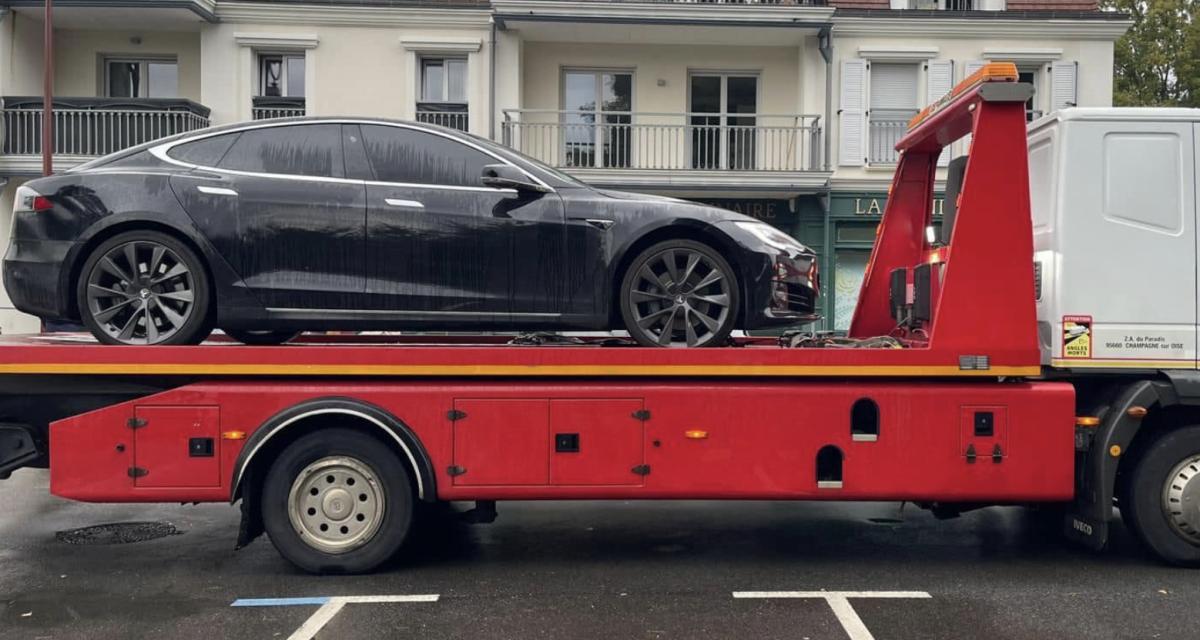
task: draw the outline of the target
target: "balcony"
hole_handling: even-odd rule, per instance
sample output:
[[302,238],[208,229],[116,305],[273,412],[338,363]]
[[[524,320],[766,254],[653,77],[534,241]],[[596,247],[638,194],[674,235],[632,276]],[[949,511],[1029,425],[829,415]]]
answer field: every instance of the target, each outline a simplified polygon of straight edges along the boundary
[[[63,98],[54,99],[52,150],[55,156],[56,169],[66,168],[95,157],[109,154],[163,137],[209,127],[209,109],[187,99]],[[42,151],[43,102],[40,97],[0,97],[0,124],[3,128],[0,144],[0,175],[31,175],[40,173],[40,155]]]
[[252,98],[252,120],[259,120],[281,118],[301,117],[306,115],[306,100],[302,97],[270,97],[258,96]]
[[501,134],[506,145],[594,184],[632,188],[644,187],[685,191],[701,191],[712,188],[769,189],[793,190],[811,184],[822,184],[828,174],[823,157],[821,116],[803,114],[605,112],[522,109],[506,110]]
[[877,118],[871,117],[868,122],[867,164],[895,164],[899,160],[899,155],[895,148],[896,143],[902,138],[908,128],[908,118]]
[[469,130],[469,112],[466,104],[454,103],[418,103],[415,116],[418,122],[427,123],[459,130],[465,132]]

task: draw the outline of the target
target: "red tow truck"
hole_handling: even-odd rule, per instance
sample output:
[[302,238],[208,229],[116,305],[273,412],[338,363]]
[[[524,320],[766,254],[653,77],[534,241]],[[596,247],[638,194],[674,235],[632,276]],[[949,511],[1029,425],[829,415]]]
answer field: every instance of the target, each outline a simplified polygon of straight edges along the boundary
[[[90,502],[241,502],[240,547],[266,532],[284,557],[311,572],[368,572],[395,554],[414,525],[418,502],[475,501],[474,518],[489,521],[498,501],[542,499],[751,499],[911,501],[944,516],[991,504],[1062,506],[1066,533],[1097,550],[1106,542],[1114,505],[1152,552],[1175,564],[1200,565],[1196,484],[1169,475],[1200,454],[1200,376],[1192,370],[1130,370],[1085,373],[1044,365],[1039,341],[1024,105],[1030,91],[1011,65],[989,65],[919,116],[896,147],[902,153],[848,336],[814,335],[742,339],[723,349],[652,349],[585,340],[528,345],[497,337],[350,337],[272,347],[211,343],[198,346],[104,346],[53,336],[7,337],[0,346],[0,476],[22,467],[49,467],[52,494]],[[939,242],[929,234],[937,159],[947,145],[970,134],[973,143],[960,180],[948,187],[949,241]]]

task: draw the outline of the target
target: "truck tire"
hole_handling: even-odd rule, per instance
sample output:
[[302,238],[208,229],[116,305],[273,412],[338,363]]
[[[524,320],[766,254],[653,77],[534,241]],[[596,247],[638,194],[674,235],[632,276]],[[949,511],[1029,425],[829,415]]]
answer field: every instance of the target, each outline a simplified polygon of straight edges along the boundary
[[283,450],[267,472],[262,495],[262,513],[265,530],[281,555],[305,571],[318,574],[351,574],[369,572],[389,560],[400,549],[411,528],[414,498],[408,473],[399,457],[383,442],[367,434],[347,428],[328,428],[302,436]]
[[1174,565],[1193,567],[1200,566],[1200,424],[1170,431],[1157,438],[1133,460],[1134,466],[1120,501],[1121,516],[1137,537],[1159,558]]

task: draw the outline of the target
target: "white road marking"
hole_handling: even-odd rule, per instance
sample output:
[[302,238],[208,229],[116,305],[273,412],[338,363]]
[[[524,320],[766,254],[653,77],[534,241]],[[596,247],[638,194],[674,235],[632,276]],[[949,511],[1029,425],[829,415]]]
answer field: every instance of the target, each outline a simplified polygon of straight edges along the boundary
[[748,591],[746,592],[733,592],[734,599],[781,598],[824,599],[827,603],[851,640],[874,640],[873,636],[855,610],[850,602],[849,598],[931,599],[930,593],[918,591]]
[[288,640],[312,640],[342,609],[346,604],[416,603],[414,602],[435,602],[439,600],[439,594],[428,594],[426,595],[387,595],[365,596],[334,596],[326,598],[300,598],[241,600],[235,601],[232,606],[242,607],[251,606],[300,606],[321,603],[320,608],[313,614],[290,636]]

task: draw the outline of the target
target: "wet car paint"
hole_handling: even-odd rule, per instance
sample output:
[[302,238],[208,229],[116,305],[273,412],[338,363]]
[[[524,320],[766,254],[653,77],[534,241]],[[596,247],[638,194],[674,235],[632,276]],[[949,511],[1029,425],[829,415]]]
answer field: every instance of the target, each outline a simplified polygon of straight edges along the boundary
[[[613,307],[622,271],[637,253],[659,240],[682,237],[699,240],[716,248],[737,269],[744,302],[739,327],[748,328],[796,322],[797,314],[771,317],[771,281],[781,252],[727,222],[754,220],[730,211],[676,199],[593,189],[493,145],[484,149],[535,177],[551,189],[547,192],[488,189],[453,190],[353,179],[314,181],[181,166],[149,153],[149,144],[60,175],[27,183],[55,204],[50,212],[17,214],[13,246],[6,257],[5,282],[18,308],[48,318],[79,319],[73,300],[79,266],[97,241],[123,229],[150,228],[171,232],[188,242],[206,263],[217,294],[217,326],[238,328],[325,329],[620,329]],[[235,191],[237,198],[201,192],[200,185]],[[386,205],[388,200],[421,202],[419,210]],[[806,264],[814,260],[810,251],[798,249],[792,258]],[[209,130],[208,134],[237,130],[232,126]],[[55,265],[53,279],[44,265]],[[309,118],[298,123],[330,121]]]

